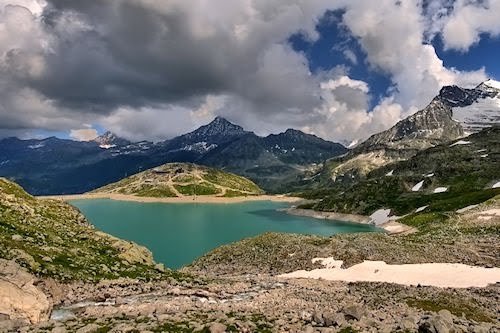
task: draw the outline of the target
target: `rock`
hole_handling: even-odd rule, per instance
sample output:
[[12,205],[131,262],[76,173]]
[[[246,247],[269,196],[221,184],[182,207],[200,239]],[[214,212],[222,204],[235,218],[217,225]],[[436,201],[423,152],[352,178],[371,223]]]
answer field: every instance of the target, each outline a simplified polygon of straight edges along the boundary
[[312,315],[311,313],[306,311],[302,311],[300,315],[301,320],[308,322],[312,321]]
[[48,262],[52,262],[53,261],[52,258],[48,257],[49,256],[44,256],[43,258],[42,256],[42,261]]
[[451,324],[453,323],[453,317],[450,311],[445,309],[438,311],[438,315],[445,321]]
[[344,314],[340,313],[326,312],[327,313],[323,313],[323,317],[326,326],[340,326],[345,325],[346,321]]
[[355,304],[344,307],[343,312],[345,315],[346,319],[352,319],[357,320],[359,321],[365,314],[366,313],[364,309],[361,305],[357,304]]
[[33,324],[43,321],[48,320],[51,306],[46,295],[34,285],[36,278],[27,272],[15,262],[0,259],[0,313],[8,316],[13,320],[26,320]]
[[22,241],[23,239],[24,238],[20,235],[14,234],[16,235],[12,235],[12,240],[15,241]]
[[226,332],[227,327],[223,324],[219,323],[212,323],[209,327],[209,332],[212,333],[222,333]]
[[6,314],[0,313],[0,321],[5,321],[10,320],[10,316]]
[[7,320],[5,321],[0,321],[0,332],[14,332],[18,331],[19,328],[30,324],[29,323],[28,321],[18,320]]
[[165,268],[163,264],[159,263],[154,266],[157,271],[161,272],[165,272]]
[[100,328],[100,326],[96,324],[89,324],[77,330],[76,333],[92,333],[98,331]]
[[57,326],[52,329],[51,333],[65,333],[68,331],[62,326]]
[[417,329],[417,325],[413,318],[406,317],[402,319],[399,325],[399,326],[403,331],[407,330],[408,331],[413,331]]
[[321,326],[325,324],[322,313],[315,311],[312,316],[312,320],[316,325]]
[[455,331],[451,314],[446,310],[440,310],[443,311],[447,311],[442,314],[434,315],[430,319],[422,321],[419,326],[419,332],[426,333],[451,333]]

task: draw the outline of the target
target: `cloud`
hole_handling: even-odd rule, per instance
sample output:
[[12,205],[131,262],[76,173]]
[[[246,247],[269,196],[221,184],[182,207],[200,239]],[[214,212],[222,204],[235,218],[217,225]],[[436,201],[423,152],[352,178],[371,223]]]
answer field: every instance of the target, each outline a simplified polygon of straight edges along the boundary
[[443,18],[444,22],[442,33],[443,40],[446,48],[466,51],[480,40],[480,35],[484,33],[496,37],[500,35],[500,22],[499,18],[500,8],[500,0],[479,1],[457,0],[453,6],[453,10],[450,15]]
[[[126,0],[114,2],[103,0],[0,0],[0,133],[24,133],[37,129],[64,131],[81,128],[82,123],[96,123],[132,140],[163,140],[187,131],[219,114],[261,134],[282,131],[289,127],[302,128],[333,140],[364,137],[389,127],[396,121],[428,103],[443,84],[476,84],[485,78],[484,70],[465,72],[445,67],[428,41],[429,35],[440,33],[453,19],[448,9],[433,19],[423,15],[420,1],[307,0],[241,0],[237,1],[171,0]],[[331,70],[310,72],[308,56],[293,49],[288,43],[289,36],[299,33],[312,44],[321,37],[315,27],[327,11],[339,9],[344,13],[338,22],[362,48],[371,71],[379,71],[391,79],[394,88],[370,111],[370,88],[367,83],[351,76],[347,66],[338,66]],[[351,64],[362,64],[362,54],[344,48],[335,50]],[[447,0],[431,0],[429,7],[441,10]],[[452,11],[459,16],[468,5],[463,2]],[[474,24],[472,31],[486,31]]]
[[96,129],[90,128],[85,128],[81,129],[72,129],[70,132],[70,137],[75,140],[78,141],[90,141],[94,139],[98,136],[98,133]]

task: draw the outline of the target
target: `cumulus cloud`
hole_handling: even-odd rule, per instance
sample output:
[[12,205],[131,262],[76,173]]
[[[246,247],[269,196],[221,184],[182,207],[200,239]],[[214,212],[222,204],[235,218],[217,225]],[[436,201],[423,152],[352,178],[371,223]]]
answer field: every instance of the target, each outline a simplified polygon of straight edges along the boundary
[[485,33],[495,37],[500,35],[500,22],[499,18],[500,8],[500,0],[495,0],[479,1],[457,0],[454,5],[453,10],[450,15],[444,18],[444,26],[442,32],[442,36],[446,47],[450,49],[454,49],[466,51],[474,44],[479,42],[481,33]]
[[[219,114],[260,134],[281,131],[289,127],[300,128],[334,140],[364,137],[393,125],[396,121],[428,103],[443,84],[476,84],[485,78],[484,70],[465,72],[445,67],[432,46],[426,42],[431,34],[436,34],[454,22],[448,10],[432,20],[422,14],[421,1],[303,0],[241,0],[237,1],[171,0],[167,2],[158,0],[0,0],[0,133],[24,132],[39,128],[56,131],[80,129],[82,123],[96,123],[132,140],[161,140],[187,131]],[[367,83],[350,77],[348,68],[338,66],[333,70],[310,73],[308,56],[294,50],[287,42],[291,35],[299,33],[312,44],[321,37],[315,27],[327,11],[339,9],[345,12],[339,22],[362,47],[371,70],[383,72],[395,85],[374,109],[370,111],[370,88]],[[362,61],[350,49],[337,50],[353,65]],[[469,7],[468,3],[459,0],[452,13],[458,17]],[[90,129],[82,129],[86,132],[71,132],[76,137],[90,137]],[[428,6],[437,8],[447,0],[432,0]],[[469,25],[474,33],[487,31],[483,26]]]

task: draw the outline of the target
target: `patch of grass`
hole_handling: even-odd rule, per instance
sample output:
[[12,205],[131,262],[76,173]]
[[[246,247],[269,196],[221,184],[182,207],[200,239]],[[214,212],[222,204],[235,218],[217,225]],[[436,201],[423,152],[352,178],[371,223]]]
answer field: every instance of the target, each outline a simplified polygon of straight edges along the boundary
[[184,195],[213,195],[220,194],[221,190],[213,185],[213,184],[208,183],[204,182],[203,183],[184,185],[174,185],[174,186],[178,192]]
[[407,298],[405,301],[409,306],[427,311],[437,312],[444,309],[449,311],[456,316],[460,317],[464,314],[467,319],[482,322],[493,322],[492,317],[477,306],[473,304],[473,301],[468,301],[461,299],[455,299],[451,300],[438,296],[436,298],[430,299],[423,299]]
[[155,187],[151,185],[147,185],[149,186],[143,186],[140,190],[135,193],[135,195],[142,197],[155,197],[159,198],[166,197],[176,197],[176,195],[170,188],[165,186],[159,187]]
[[233,197],[237,197],[248,196],[249,194],[238,191],[230,190],[226,190],[224,197],[229,197],[229,198]]

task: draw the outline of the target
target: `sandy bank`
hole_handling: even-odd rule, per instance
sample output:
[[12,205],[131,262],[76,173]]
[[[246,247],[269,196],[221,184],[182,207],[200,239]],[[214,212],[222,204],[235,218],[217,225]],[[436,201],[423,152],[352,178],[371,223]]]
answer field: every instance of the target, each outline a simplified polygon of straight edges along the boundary
[[97,199],[108,199],[122,201],[126,201],[150,203],[156,202],[157,203],[218,203],[222,204],[248,202],[251,201],[262,201],[285,202],[293,203],[302,200],[301,198],[282,196],[284,195],[262,195],[256,196],[234,197],[200,196],[188,196],[168,198],[143,197],[139,197],[131,195],[127,195],[110,193],[88,193],[87,194],[48,196],[41,196],[37,198],[61,200],[63,201]]
[[[324,212],[307,209],[290,208],[283,210],[292,215],[311,217],[313,218],[329,220],[345,221],[350,222],[364,224],[374,224],[369,216],[351,214],[347,214],[332,212]],[[411,227],[391,220],[381,224],[376,225],[383,229],[390,234],[406,234],[411,233],[416,231],[416,229]]]
[[404,285],[415,285],[432,286],[446,288],[458,288],[485,287],[490,284],[500,282],[500,268],[488,268],[450,263],[433,263],[417,264],[389,265],[382,261],[365,261],[362,263],[346,269],[341,268],[343,262],[335,260],[332,258],[314,258],[313,262],[320,262],[326,267],[309,271],[302,270],[278,276],[284,278],[301,278],[320,279],[334,281],[357,282],[382,282],[399,284]]

